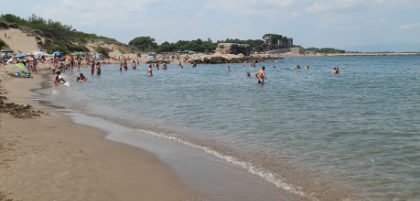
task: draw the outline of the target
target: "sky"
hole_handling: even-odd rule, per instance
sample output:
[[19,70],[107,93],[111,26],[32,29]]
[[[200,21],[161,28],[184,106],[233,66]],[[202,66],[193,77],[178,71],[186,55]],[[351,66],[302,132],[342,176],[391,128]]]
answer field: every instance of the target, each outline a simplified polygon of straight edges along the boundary
[[385,50],[399,45],[416,46],[420,49],[420,0],[176,0],[109,0],[105,1],[81,0],[13,0],[0,0],[0,13],[4,14],[9,13],[27,18],[33,14],[69,25],[80,31],[111,37],[125,43],[137,36],[152,36],[159,44],[165,41],[174,42],[179,40],[206,39],[210,38],[214,41],[228,38],[251,39],[261,39],[265,33],[275,33],[294,38],[294,43],[306,47],[331,47],[349,50],[357,50],[357,48],[379,47]]

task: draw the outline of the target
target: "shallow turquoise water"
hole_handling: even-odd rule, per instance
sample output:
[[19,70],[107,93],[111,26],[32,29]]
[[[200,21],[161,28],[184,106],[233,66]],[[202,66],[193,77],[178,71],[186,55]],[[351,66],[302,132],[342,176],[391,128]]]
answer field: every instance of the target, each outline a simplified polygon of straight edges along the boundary
[[[179,138],[252,164],[275,175],[283,183],[290,184],[298,192],[323,199],[318,191],[334,191],[336,185],[352,194],[338,193],[343,198],[356,196],[376,200],[420,200],[420,174],[420,57],[317,57],[287,58],[278,61],[259,63],[256,67],[266,66],[266,84],[258,87],[256,78],[246,78],[246,70],[250,70],[253,76],[257,70],[245,64],[230,64],[231,72],[226,72],[226,65],[199,65],[195,70],[188,64],[182,69],[170,64],[167,71],[153,69],[154,77],[148,78],[146,65],[120,72],[117,65],[104,65],[101,77],[90,75],[87,83],[74,83],[78,70],[64,74],[72,81],[70,88],[54,88],[57,101],[61,101],[69,107],[91,115],[100,116],[128,126]],[[310,70],[294,71],[295,64],[312,66]],[[332,68],[337,65],[341,68],[340,75],[332,75]],[[82,69],[83,74],[88,75],[88,69]]]

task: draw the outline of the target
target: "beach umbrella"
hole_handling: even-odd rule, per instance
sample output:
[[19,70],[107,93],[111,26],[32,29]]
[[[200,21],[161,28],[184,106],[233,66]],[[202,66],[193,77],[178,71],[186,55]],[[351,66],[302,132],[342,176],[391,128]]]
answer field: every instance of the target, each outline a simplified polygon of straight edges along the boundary
[[25,53],[20,53],[16,55],[15,54],[15,58],[22,58],[27,57],[27,54]]
[[35,52],[33,53],[34,57],[39,58],[41,58],[43,56],[47,56],[48,54],[44,52]]
[[53,53],[52,56],[61,57],[62,53],[58,51],[57,51]]
[[7,48],[3,49],[1,49],[0,52],[13,52],[13,51]]

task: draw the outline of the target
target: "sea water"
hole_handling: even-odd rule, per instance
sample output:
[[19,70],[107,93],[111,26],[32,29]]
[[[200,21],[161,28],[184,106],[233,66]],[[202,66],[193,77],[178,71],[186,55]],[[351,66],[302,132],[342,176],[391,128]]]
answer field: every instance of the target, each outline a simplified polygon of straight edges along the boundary
[[[376,57],[294,57],[258,63],[255,69],[249,64],[230,64],[231,71],[227,72],[227,64],[201,64],[194,68],[186,63],[182,69],[175,65],[168,65],[168,70],[152,68],[154,76],[147,77],[147,64],[138,65],[136,70],[119,71],[119,65],[102,65],[102,75],[89,75],[89,69],[68,71],[63,75],[71,82],[69,87],[53,87],[54,100],[83,113],[103,118],[131,128],[177,142],[220,158],[244,169],[277,187],[314,200],[334,199],[403,200],[420,200],[420,57],[410,56],[380,56]],[[254,75],[260,66],[265,66],[266,79],[264,85],[258,85]],[[84,73],[89,79],[84,83],[75,83],[78,73]],[[334,75],[331,69],[336,66],[341,68],[340,74]],[[298,71],[293,68],[298,64],[303,68]],[[311,66],[309,70],[303,69],[307,65]],[[251,74],[250,79],[246,74],[249,70]]]

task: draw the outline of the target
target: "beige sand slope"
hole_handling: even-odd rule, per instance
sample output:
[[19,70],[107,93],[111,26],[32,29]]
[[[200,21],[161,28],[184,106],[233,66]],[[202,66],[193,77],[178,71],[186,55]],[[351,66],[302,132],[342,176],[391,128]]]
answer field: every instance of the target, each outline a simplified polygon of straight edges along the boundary
[[4,41],[9,47],[12,50],[16,52],[20,51],[24,52],[28,52],[39,51],[39,48],[36,40],[34,36],[30,36],[25,33],[21,30],[19,29],[12,28],[8,29],[0,29],[0,39]]

